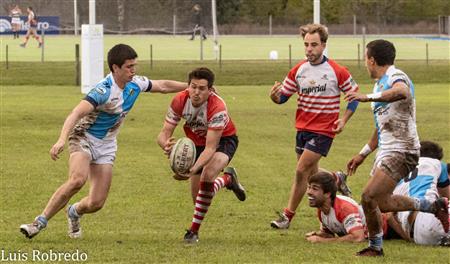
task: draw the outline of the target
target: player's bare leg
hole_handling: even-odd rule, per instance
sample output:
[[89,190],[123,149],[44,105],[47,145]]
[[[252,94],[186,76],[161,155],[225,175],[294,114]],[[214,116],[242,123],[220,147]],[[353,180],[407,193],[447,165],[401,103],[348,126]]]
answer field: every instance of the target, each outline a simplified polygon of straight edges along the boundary
[[69,237],[73,238],[77,238],[81,237],[82,233],[80,223],[80,219],[83,214],[96,212],[101,209],[104,205],[106,201],[109,191],[111,185],[112,177],[112,164],[92,164],[90,168],[90,183],[91,185],[88,196],[82,198],[80,202],[74,204],[68,207],[67,213],[68,223],[68,231]]
[[319,162],[322,155],[306,149],[305,149],[301,155],[299,155],[298,159],[296,172],[296,176],[292,185],[287,208],[285,208],[283,213],[280,213],[280,218],[277,220],[271,222],[271,227],[279,229],[286,229],[288,228],[297,208],[299,205],[306,191],[307,185],[307,180],[309,176],[314,174],[319,171]]
[[200,174],[196,174],[196,175],[191,176],[190,180],[191,188],[191,195],[193,200],[193,204],[195,205],[195,201],[199,190],[200,178],[201,175]]
[[70,155],[69,162],[69,179],[57,189],[48,202],[42,213],[37,217],[33,223],[29,224],[24,224],[20,226],[21,232],[25,234],[26,237],[31,238],[38,234],[40,230],[46,227],[48,221],[67,204],[71,197],[77,193],[84,185],[89,175],[89,171],[90,155],[84,152],[75,152]]

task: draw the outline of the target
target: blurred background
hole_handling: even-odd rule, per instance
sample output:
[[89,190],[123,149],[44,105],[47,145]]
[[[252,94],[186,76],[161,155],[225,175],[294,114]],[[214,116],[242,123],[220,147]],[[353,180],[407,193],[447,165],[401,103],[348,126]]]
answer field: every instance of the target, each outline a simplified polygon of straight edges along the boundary
[[[448,0],[321,0],[321,23],[326,24],[329,28],[331,34],[361,34],[361,29],[365,26],[367,34],[448,34],[448,17],[450,13],[450,5]],[[212,23],[211,0],[96,0],[96,20],[103,24],[105,34],[190,34],[196,21],[196,15],[194,11],[194,5],[200,5],[202,21],[207,32],[211,35]],[[297,34],[298,26],[312,21],[313,13],[313,0],[217,0],[216,5],[218,30],[220,34]],[[26,7],[31,5],[42,23],[46,17],[56,17],[51,20],[58,34],[74,34],[75,27],[79,29],[81,24],[87,24],[89,20],[88,0],[1,0],[0,19],[6,19],[13,6],[17,4],[21,7],[24,17],[26,13]],[[0,25],[0,33],[8,31]]]

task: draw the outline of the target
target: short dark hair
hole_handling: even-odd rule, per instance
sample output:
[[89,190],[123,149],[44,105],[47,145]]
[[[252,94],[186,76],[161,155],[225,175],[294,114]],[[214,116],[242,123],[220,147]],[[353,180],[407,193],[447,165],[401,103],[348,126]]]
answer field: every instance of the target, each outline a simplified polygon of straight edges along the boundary
[[320,37],[320,39],[322,43],[326,43],[328,38],[328,30],[326,26],[319,24],[306,24],[308,25],[301,26],[300,29],[300,33],[303,39],[305,38],[306,34],[313,34],[318,33]]
[[381,39],[377,39],[379,40],[374,40],[370,42],[366,45],[367,51],[367,57],[369,58],[373,57],[374,58],[377,65],[382,66],[389,65],[393,65],[396,55],[396,50],[394,46],[391,42]]
[[336,179],[332,174],[328,172],[321,171],[309,177],[308,181],[308,185],[309,184],[315,183],[320,185],[324,193],[331,193],[330,197],[332,202],[334,202],[336,196],[337,188]]
[[214,73],[209,69],[205,67],[199,67],[201,68],[197,68],[191,71],[188,76],[188,84],[190,84],[192,79],[204,79],[208,81],[208,88],[210,88],[212,87],[214,83],[215,77]]
[[440,160],[443,158],[443,148],[438,144],[434,142],[430,141],[422,141],[420,142],[421,146],[420,151],[420,156],[423,157],[427,157],[435,159]]
[[133,48],[128,45],[124,44],[117,44],[109,50],[107,57],[109,69],[113,72],[113,67],[112,67],[114,64],[120,67],[124,64],[126,60],[132,59],[136,59],[138,56],[136,52]]

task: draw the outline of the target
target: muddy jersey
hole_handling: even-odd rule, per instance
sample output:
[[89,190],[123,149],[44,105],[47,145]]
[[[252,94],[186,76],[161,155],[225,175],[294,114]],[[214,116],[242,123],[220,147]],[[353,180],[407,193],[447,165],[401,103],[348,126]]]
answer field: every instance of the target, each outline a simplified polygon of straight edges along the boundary
[[439,160],[426,157],[420,157],[419,164],[416,169],[409,174],[407,178],[401,180],[396,187],[394,191],[394,194],[407,196],[417,198],[425,198],[431,201],[435,201],[439,196],[437,187],[443,188],[449,186],[449,182],[447,165]]
[[366,230],[366,223],[364,213],[361,206],[358,205],[356,201],[351,198],[344,196],[337,195],[335,199],[333,207],[330,210],[329,214],[327,215],[318,208],[318,216],[321,223],[321,231],[332,234],[337,234],[338,236],[342,236],[346,235],[355,230],[361,229]]
[[410,90],[410,94],[407,98],[393,102],[373,102],[371,104],[374,116],[376,128],[378,132],[378,146],[379,150],[384,150],[404,152],[418,154],[420,146],[416,125],[416,110],[414,94],[414,86],[412,82],[406,74],[392,65],[387,70],[385,74],[374,84],[373,93],[383,92],[392,88],[395,83],[402,82],[406,84]]
[[208,130],[223,130],[222,137],[234,135],[236,134],[236,129],[230,117],[225,103],[222,98],[212,91],[207,101],[198,107],[194,107],[190,98],[188,90],[179,92],[173,99],[166,115],[166,122],[176,125],[179,123],[181,119],[185,119],[184,129],[186,136],[193,140],[196,146],[204,146],[206,143],[206,135]]
[[339,118],[340,106],[340,94],[352,91],[358,91],[358,87],[347,69],[324,56],[324,60],[319,65],[313,65],[306,60],[302,61],[293,68],[290,71],[284,80],[281,92],[284,95],[289,97],[296,93],[298,94],[296,117],[296,127],[298,131],[308,131],[332,137],[336,134],[332,131],[335,121]]
[[133,77],[132,81],[127,83],[122,90],[115,82],[112,74],[109,74],[92,89],[86,96],[84,100],[86,100],[94,106],[95,110],[80,120],[73,129],[72,133],[77,134],[82,134],[86,132],[99,139],[108,140],[113,140],[115,139],[126,116],[133,106],[138,97],[141,92],[149,92],[152,86],[151,82],[146,77],[140,76]]

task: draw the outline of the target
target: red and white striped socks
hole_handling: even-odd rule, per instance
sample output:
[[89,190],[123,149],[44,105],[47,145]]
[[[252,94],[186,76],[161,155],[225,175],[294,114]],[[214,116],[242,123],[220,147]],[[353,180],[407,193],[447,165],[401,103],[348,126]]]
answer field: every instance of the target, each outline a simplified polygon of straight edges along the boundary
[[231,180],[231,176],[225,173],[223,176],[216,178],[214,182],[200,182],[200,188],[196,198],[195,204],[195,208],[194,212],[191,226],[190,230],[197,233],[200,228],[202,222],[208,210],[214,196],[218,191],[229,184]]
[[223,176],[216,178],[216,180],[214,182],[214,194],[215,194],[222,188],[226,186],[230,183],[231,179],[231,176],[227,174],[224,174]]
[[210,182],[200,182],[200,188],[196,198],[195,204],[195,208],[194,212],[191,226],[190,230],[197,233],[205,216],[211,203],[212,199],[214,195],[214,183]]

